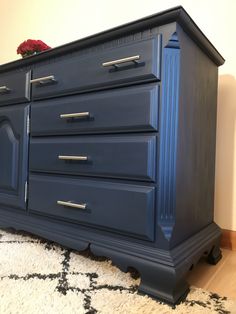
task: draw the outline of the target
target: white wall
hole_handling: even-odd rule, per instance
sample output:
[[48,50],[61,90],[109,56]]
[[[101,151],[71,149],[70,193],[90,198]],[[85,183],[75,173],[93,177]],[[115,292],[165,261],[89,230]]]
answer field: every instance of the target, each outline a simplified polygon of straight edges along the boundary
[[[125,0],[116,1],[110,0],[35,0],[7,1],[0,0],[1,4],[0,17],[0,64],[19,58],[16,54],[16,48],[24,39],[41,39],[49,45],[54,47],[125,23],[166,9],[180,4],[179,2],[172,0],[147,0],[143,1]],[[226,62],[219,70],[218,118],[217,125],[216,185],[215,202],[215,220],[223,228],[236,231],[236,42],[235,38],[236,24],[236,0],[200,0],[196,1],[182,0],[181,4],[187,11],[205,34],[225,58]]]

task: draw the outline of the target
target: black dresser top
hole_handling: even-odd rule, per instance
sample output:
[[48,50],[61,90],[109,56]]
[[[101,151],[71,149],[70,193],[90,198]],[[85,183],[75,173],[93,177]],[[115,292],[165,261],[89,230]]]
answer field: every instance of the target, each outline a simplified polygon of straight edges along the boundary
[[13,61],[0,66],[0,72],[12,69],[19,66],[24,66],[55,56],[57,56],[94,45],[120,37],[152,27],[159,26],[173,22],[177,22],[183,29],[197,44],[215,63],[215,64],[219,66],[223,64],[225,60],[203,33],[191,18],[182,6],[178,6],[147,17],[104,31],[57,47],[30,57]]

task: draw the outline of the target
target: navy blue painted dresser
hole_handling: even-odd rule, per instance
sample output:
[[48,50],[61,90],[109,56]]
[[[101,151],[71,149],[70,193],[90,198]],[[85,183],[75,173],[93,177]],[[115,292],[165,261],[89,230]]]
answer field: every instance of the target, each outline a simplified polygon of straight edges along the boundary
[[204,253],[210,263],[216,263],[222,256],[219,248],[220,228],[213,222],[216,115],[218,67],[225,61],[181,6],[166,11],[62,46],[37,55],[0,66],[0,227],[11,227],[33,233],[78,250],[90,249],[94,254],[108,257],[124,271],[134,267],[141,275],[140,291],[172,304],[179,302],[186,296],[189,287],[184,277]]

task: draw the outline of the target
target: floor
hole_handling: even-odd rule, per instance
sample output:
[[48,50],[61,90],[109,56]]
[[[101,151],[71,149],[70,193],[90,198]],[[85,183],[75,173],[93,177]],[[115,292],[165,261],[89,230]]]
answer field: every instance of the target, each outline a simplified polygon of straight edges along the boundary
[[222,296],[225,296],[233,300],[236,300],[236,251],[232,251],[224,249],[222,249],[223,258],[219,261],[217,265],[211,265],[207,264],[204,258],[201,259],[195,268],[192,269],[189,273],[187,279],[190,285],[202,288],[209,291],[217,293]]

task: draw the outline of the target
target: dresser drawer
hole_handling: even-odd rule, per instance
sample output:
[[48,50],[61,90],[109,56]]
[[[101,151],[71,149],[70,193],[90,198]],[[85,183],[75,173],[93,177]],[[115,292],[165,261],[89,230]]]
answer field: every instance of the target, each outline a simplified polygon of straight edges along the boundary
[[30,100],[30,72],[10,72],[0,76],[0,106],[3,105],[26,102]]
[[45,100],[41,102],[34,103],[31,110],[31,135],[35,136],[92,133],[119,132],[153,131],[158,129],[158,114],[159,92],[159,85],[148,84],[137,88],[132,87],[100,92],[89,94],[49,100]]
[[149,240],[153,240],[154,236],[154,213],[155,191],[155,187],[118,183],[101,181],[77,179],[61,178],[50,176],[43,176],[31,175],[29,182],[29,202],[28,206],[30,211],[37,212],[44,215],[51,216],[55,216],[61,219],[83,224],[89,224],[119,232],[128,234],[132,236]]
[[100,52],[95,52],[73,57],[69,56],[62,60],[52,62],[48,64],[36,67],[33,73],[33,80],[31,81],[33,86],[32,93],[33,99],[38,99],[74,93],[107,88],[117,86],[121,86],[129,84],[134,84],[138,82],[155,81],[160,79],[160,36],[154,38],[114,48],[107,48]]
[[93,176],[121,178],[150,181],[155,181],[156,151],[156,142],[157,138],[155,135],[119,136],[112,136],[94,136],[66,137],[44,138],[32,138],[30,145],[30,170],[36,172],[43,172],[65,174]]

